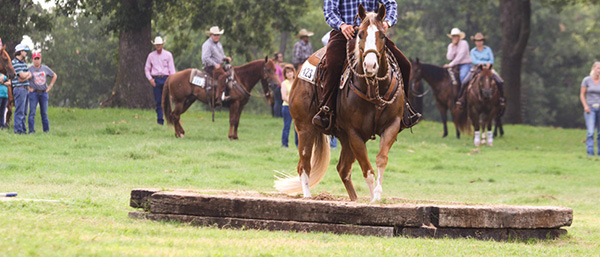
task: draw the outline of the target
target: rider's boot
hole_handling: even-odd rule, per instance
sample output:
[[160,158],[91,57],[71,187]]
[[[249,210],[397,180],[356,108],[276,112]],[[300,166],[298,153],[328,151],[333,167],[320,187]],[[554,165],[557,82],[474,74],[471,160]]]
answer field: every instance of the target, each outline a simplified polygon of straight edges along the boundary
[[400,128],[400,131],[404,130],[402,129],[410,128],[416,125],[420,120],[422,116],[421,114],[414,110],[414,109],[408,101],[406,101],[405,111],[404,112]]
[[467,86],[471,79],[473,74],[472,70],[470,70],[467,74],[464,79],[464,81],[462,81],[460,86],[458,92],[457,100],[455,104],[460,108],[463,108],[464,106],[465,101],[464,92],[466,90]]

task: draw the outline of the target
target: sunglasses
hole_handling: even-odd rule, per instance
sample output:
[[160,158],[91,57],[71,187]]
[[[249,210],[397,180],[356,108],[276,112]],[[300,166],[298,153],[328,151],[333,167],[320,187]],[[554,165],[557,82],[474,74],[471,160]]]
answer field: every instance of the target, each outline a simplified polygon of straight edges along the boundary
[[38,57],[34,58],[34,60],[39,60],[40,58],[41,57]]

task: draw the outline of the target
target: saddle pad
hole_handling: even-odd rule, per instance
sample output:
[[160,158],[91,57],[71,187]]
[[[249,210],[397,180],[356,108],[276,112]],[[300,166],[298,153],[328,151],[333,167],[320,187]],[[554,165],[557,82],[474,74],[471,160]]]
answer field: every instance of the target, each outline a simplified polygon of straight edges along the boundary
[[298,74],[298,78],[302,79],[312,84],[315,84],[316,75],[317,71],[317,67],[325,55],[326,51],[326,47],[323,47],[311,55],[303,64]]
[[205,72],[201,71],[197,69],[192,69],[191,73],[190,74],[190,78],[189,82],[194,85],[204,88],[206,85],[206,76]]

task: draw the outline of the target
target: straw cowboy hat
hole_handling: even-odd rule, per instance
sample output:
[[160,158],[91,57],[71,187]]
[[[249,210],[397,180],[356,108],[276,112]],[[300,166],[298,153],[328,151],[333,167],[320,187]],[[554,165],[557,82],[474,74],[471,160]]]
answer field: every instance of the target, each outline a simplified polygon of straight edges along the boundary
[[165,43],[165,40],[162,39],[162,37],[158,36],[152,41],[151,40],[152,44],[156,45],[160,45]]
[[314,35],[314,33],[312,32],[310,32],[305,29],[301,29],[297,35],[295,36],[298,38],[306,36],[309,37]]
[[472,36],[469,38],[473,41],[475,41],[484,40],[484,42],[487,38],[481,33],[479,32],[474,35],[476,36]]
[[457,28],[453,28],[450,33],[451,34],[447,34],[447,35],[449,38],[453,38],[451,37],[457,35],[461,38],[459,39],[462,39],[466,37],[466,34],[459,29]]
[[205,31],[206,35],[209,36],[214,35],[212,34],[216,35],[220,35],[224,33],[224,30],[219,30],[219,27],[218,26],[214,26],[209,29],[210,30]]

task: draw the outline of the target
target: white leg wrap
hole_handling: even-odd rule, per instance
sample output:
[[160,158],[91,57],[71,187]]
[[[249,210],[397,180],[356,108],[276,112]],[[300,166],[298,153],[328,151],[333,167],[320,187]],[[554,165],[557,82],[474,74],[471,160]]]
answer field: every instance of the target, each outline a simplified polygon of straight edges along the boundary
[[381,200],[382,188],[382,182],[383,178],[384,168],[378,168],[377,184],[374,190],[373,199],[372,197],[372,202],[379,201]]
[[487,131],[487,143],[489,146],[493,146],[493,132],[491,131]]
[[474,144],[475,146],[479,146],[481,144],[480,131],[475,131],[474,134]]
[[302,174],[300,177],[301,182],[304,196],[306,198],[312,197],[311,196],[309,184],[309,178],[305,171],[304,170]]
[[365,180],[369,188],[370,192],[371,199],[375,198],[374,197],[375,179],[375,178],[373,174],[369,169],[367,177],[366,176]]

